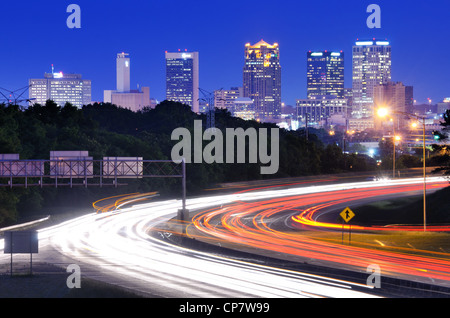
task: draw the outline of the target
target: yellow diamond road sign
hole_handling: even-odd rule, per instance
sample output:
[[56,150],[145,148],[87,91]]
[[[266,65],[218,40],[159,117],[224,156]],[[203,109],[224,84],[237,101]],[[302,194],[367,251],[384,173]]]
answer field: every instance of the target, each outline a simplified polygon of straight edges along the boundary
[[347,208],[343,210],[340,214],[340,215],[345,222],[348,223],[355,215],[353,211],[349,208],[347,206]]

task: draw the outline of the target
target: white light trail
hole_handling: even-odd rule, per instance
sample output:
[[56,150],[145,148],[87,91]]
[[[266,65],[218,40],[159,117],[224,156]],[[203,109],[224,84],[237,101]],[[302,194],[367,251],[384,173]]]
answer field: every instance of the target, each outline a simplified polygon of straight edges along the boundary
[[[55,248],[78,263],[83,271],[83,266],[94,266],[109,274],[120,275],[131,280],[140,280],[143,285],[156,286],[173,290],[176,295],[199,297],[336,297],[344,298],[373,297],[368,293],[354,290],[354,287],[365,288],[370,292],[370,287],[339,280],[248,263],[208,254],[173,245],[148,235],[147,230],[175,217],[181,204],[177,199],[138,205],[115,213],[89,214],[39,231],[40,249],[50,247]],[[190,199],[187,208],[192,211],[230,203],[236,200],[253,200],[357,188],[378,187],[382,185],[402,185],[424,182],[420,179],[405,179],[385,182],[366,182],[326,185],[276,190],[268,190]],[[52,262],[52,259],[44,259],[46,252],[33,257],[35,261]],[[429,182],[443,181],[437,178],[429,178]],[[0,240],[0,254],[3,249],[3,240]]]

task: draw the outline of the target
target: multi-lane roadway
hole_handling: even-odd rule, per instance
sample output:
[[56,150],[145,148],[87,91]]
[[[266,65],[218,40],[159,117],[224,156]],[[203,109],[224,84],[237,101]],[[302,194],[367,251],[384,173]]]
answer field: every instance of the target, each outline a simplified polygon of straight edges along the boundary
[[[175,297],[370,297],[381,294],[373,286],[304,272],[278,268],[230,258],[225,256],[196,250],[172,243],[169,238],[181,229],[182,223],[173,223],[181,204],[177,199],[138,204],[110,212],[88,214],[52,227],[39,230],[40,253],[32,257],[35,262],[46,262],[64,267],[74,263],[80,266],[82,276],[94,278],[125,287],[148,296]],[[196,239],[214,239],[218,242],[236,243],[234,248],[257,248],[261,250],[315,260],[319,263],[325,262],[327,266],[346,266],[364,268],[371,264],[377,264],[391,274],[416,275],[432,280],[447,281],[450,267],[445,259],[446,255],[417,259],[406,258],[402,253],[386,254],[376,251],[331,243],[282,232],[270,226],[282,220],[300,221],[303,217],[309,222],[314,221],[314,216],[302,214],[301,210],[287,218],[283,211],[302,205],[297,200],[311,200],[315,198],[327,198],[329,203],[333,195],[339,195],[335,202],[351,201],[352,196],[349,192],[368,187],[376,191],[380,187],[408,187],[420,184],[419,180],[400,180],[393,184],[382,184],[370,182],[309,186],[297,186],[251,191],[189,199],[188,204],[194,222],[184,223],[187,235]],[[430,180],[430,186],[437,188],[445,184],[444,180]],[[28,255],[16,255],[15,261],[28,261]],[[9,256],[1,254],[1,262],[9,262]],[[306,224],[306,226],[320,226],[320,224]],[[0,241],[0,249],[4,243]]]

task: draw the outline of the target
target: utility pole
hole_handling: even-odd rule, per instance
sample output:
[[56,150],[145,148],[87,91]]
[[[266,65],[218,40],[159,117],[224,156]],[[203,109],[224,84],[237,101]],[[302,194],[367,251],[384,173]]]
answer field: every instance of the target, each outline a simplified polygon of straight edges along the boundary
[[0,103],[3,103],[7,105],[18,105],[23,102],[27,102],[30,103],[36,99],[34,98],[30,99],[28,98],[24,98],[22,97],[29,89],[32,85],[29,85],[22,88],[12,91],[0,87]]
[[211,128],[215,128],[215,116],[214,97],[214,93],[209,92],[200,88],[199,89],[203,96],[202,100],[207,103],[206,104],[207,108],[206,109],[207,118],[206,129]]
[[[201,88],[199,88],[200,91],[204,97],[200,99],[204,101],[205,101],[207,105],[207,107],[206,111],[207,117],[206,129],[215,129],[215,115],[214,92],[209,92]],[[219,100],[223,100],[225,99],[221,99]],[[220,91],[222,90],[221,88]]]

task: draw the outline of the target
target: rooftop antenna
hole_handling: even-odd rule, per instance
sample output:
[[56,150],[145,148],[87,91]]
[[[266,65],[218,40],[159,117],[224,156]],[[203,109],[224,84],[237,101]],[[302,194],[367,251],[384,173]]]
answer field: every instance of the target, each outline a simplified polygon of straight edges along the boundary
[[55,65],[51,64],[52,72],[53,75],[54,73],[54,66]]

